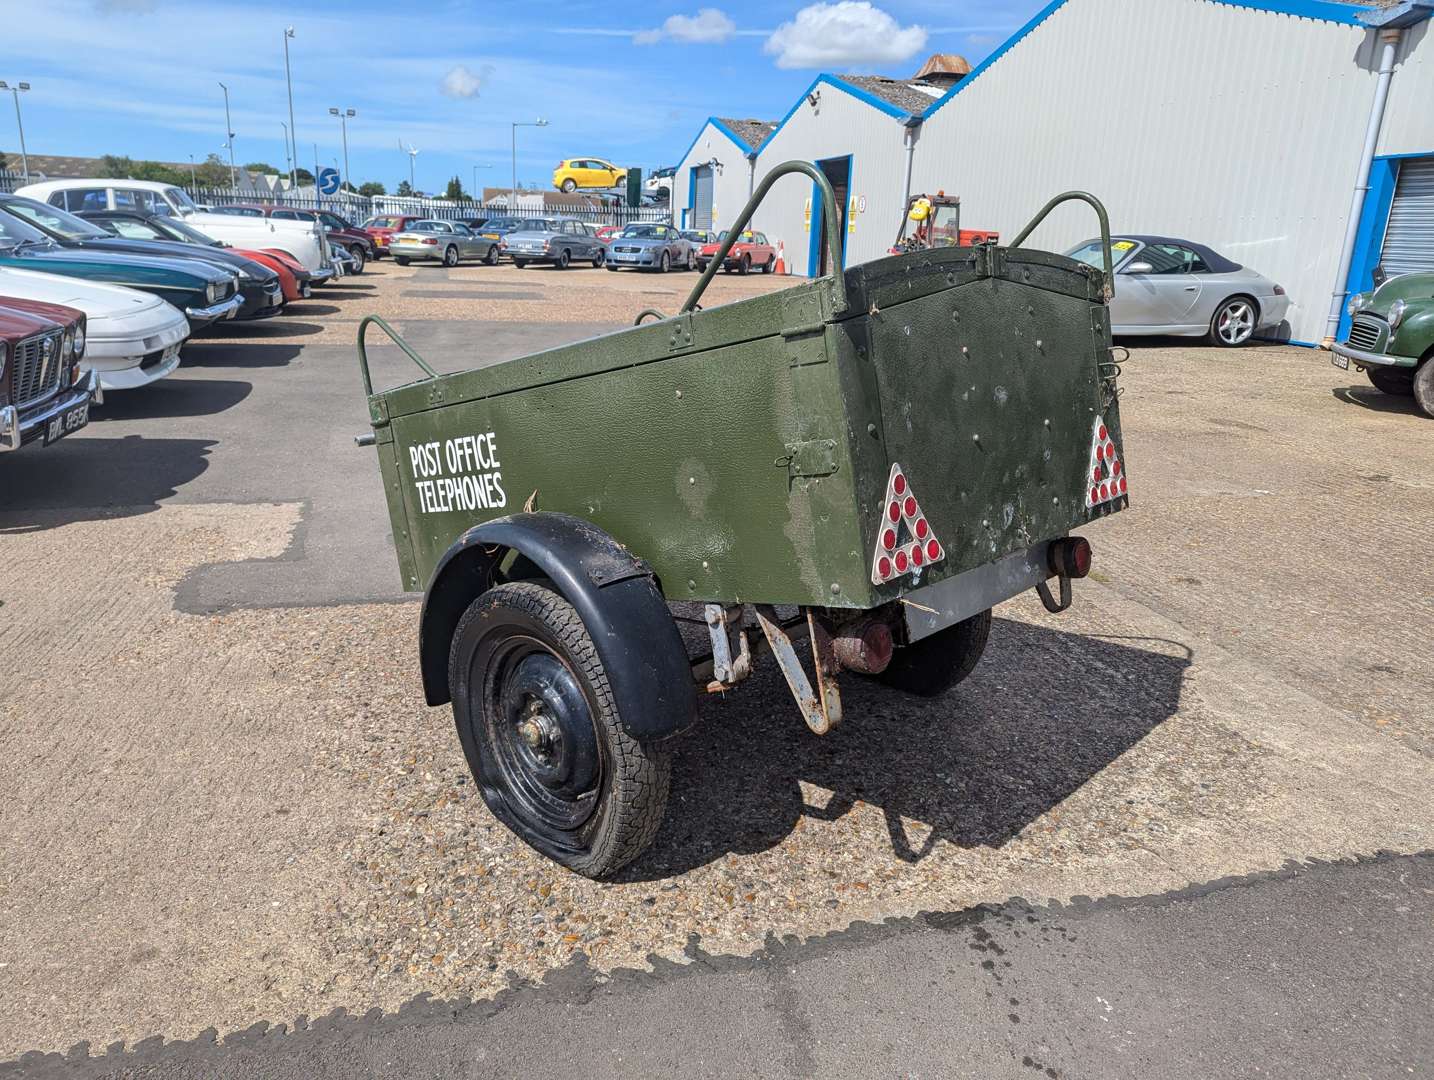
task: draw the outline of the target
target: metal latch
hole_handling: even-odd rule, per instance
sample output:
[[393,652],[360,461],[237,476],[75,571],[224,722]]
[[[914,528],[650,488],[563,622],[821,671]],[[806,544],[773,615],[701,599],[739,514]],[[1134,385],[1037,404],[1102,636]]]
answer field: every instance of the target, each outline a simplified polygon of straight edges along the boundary
[[785,447],[787,454],[774,463],[780,466],[785,465],[791,478],[828,476],[837,471],[836,442],[830,439],[820,439],[787,443]]

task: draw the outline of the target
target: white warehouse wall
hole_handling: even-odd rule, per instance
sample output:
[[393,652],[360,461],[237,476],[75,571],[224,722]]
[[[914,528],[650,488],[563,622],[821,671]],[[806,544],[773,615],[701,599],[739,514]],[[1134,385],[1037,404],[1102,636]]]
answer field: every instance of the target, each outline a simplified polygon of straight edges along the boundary
[[[898,230],[906,163],[902,122],[834,85],[823,82],[819,87],[819,104],[815,109],[804,95],[789,118],[760,148],[755,175],[758,183],[776,166],[793,159],[812,161],[851,155],[851,196],[866,199],[867,212],[854,214],[847,234],[846,261],[847,267],[885,255]],[[789,177],[778,181],[755,216],[757,227],[766,231],[773,244],[784,241],[787,268],[794,274],[809,273],[809,233],[806,210],[814,185],[805,177]]]
[[[1201,241],[1282,283],[1292,298],[1291,336],[1310,343],[1322,337],[1374,87],[1373,33],[1362,28],[1201,0],[1071,0],[928,117],[916,155],[914,188],[941,187],[963,199],[963,224],[997,228],[1010,239],[1052,195],[1074,188],[1091,191],[1107,205],[1113,230],[1171,234]],[[1098,232],[1089,208],[1076,204],[1056,210],[1029,242],[1057,252]],[[1426,123],[1434,93],[1407,78],[1409,64],[1392,87],[1398,109],[1415,111],[1398,125]]]
[[713,226],[721,230],[735,217],[747,200],[752,176],[748,148],[736,141],[710,120],[703,126],[696,139],[678,164],[674,175],[671,202],[674,224],[680,228],[692,228],[692,169],[715,159],[723,166],[714,170]]
[[1426,21],[1405,31],[1396,67],[1392,87],[1377,153],[1381,155],[1434,154],[1434,23]]

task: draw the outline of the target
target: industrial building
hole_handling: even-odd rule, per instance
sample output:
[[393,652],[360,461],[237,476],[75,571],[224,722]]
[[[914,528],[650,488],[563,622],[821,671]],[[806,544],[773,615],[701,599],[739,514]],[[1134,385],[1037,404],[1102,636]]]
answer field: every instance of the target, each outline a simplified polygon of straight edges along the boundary
[[[942,191],[962,197],[963,226],[997,229],[1010,238],[1056,193],[1087,189],[1106,202],[1114,230],[1190,237],[1281,282],[1293,303],[1282,337],[1313,344],[1332,336],[1345,291],[1367,288],[1377,263],[1392,273],[1434,268],[1434,52],[1428,3],[1355,4],[1336,0],[1054,0],[972,71],[937,56],[909,80],[823,73],[756,143],[710,120],[674,177],[674,214],[690,226],[704,207],[718,228],[730,224],[751,188],[784,159],[818,162],[841,196],[845,243],[838,259],[847,266],[883,255],[894,238],[908,193]],[[824,263],[812,186],[791,179],[778,184],[756,224],[785,247],[789,269],[814,274]],[[1055,212],[1029,242],[1062,251],[1097,232],[1090,210],[1072,204]],[[698,203],[699,172],[714,172],[712,202]]]

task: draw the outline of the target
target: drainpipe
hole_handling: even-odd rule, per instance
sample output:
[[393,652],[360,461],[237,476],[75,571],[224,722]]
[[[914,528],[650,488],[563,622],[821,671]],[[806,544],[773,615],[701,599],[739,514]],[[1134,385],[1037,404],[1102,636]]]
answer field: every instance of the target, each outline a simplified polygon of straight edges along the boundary
[[1346,287],[1359,228],[1360,218],[1368,188],[1373,158],[1378,145],[1396,58],[1405,28],[1429,18],[1432,9],[1428,4],[1406,0],[1396,6],[1363,16],[1362,21],[1379,31],[1380,58],[1376,85],[1350,208],[1325,334],[1321,341],[1321,347],[1328,349],[1333,343],[1348,294]]
[[906,129],[905,133],[906,153],[907,158],[905,173],[903,207],[909,205],[912,192],[912,184],[914,157],[914,151],[922,119],[916,116],[909,116],[904,123]]

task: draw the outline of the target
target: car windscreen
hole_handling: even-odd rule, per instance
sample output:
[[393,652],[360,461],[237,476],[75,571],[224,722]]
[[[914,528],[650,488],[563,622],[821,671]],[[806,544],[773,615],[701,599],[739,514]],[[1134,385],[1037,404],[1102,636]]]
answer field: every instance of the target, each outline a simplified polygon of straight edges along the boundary
[[621,236],[624,238],[653,238],[657,237],[661,234],[657,226],[649,225],[629,225],[623,229]]
[[47,235],[24,221],[7,213],[0,213],[0,246],[11,247],[18,243],[30,242],[42,244],[54,243]]
[[363,223],[362,228],[401,228],[403,220],[401,217],[372,217]]
[[[1066,256],[1072,259],[1098,269],[1104,269],[1104,246],[1100,240],[1092,240],[1067,251]],[[1134,242],[1126,240],[1117,240],[1112,242],[1113,261],[1117,264],[1136,246]]]
[[165,198],[173,205],[178,207],[181,213],[188,214],[198,212],[198,207],[186,192],[179,188],[171,187],[165,189],[163,193]]
[[109,237],[108,233],[93,224],[67,212],[34,200],[19,197],[2,200],[0,207],[21,218],[30,224],[71,241]]
[[200,230],[179,219],[171,218],[163,218],[156,221],[156,227],[168,233],[171,237],[181,241],[214,246],[218,246],[219,242]]

